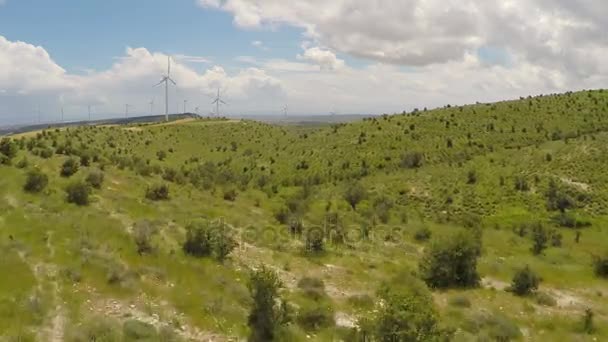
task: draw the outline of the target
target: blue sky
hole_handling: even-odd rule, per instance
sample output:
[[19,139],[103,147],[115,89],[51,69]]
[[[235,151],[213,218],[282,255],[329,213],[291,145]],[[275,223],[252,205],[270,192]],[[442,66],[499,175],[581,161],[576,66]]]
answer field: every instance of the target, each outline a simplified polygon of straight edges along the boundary
[[110,0],[98,1],[64,0],[43,1],[37,0],[9,0],[0,11],[0,33],[10,40],[19,40],[44,47],[57,63],[71,72],[79,72],[85,69],[101,70],[111,67],[115,56],[122,56],[126,47],[145,47],[153,51],[162,51],[167,53],[209,57],[213,61],[231,62],[237,56],[265,57],[265,51],[252,46],[251,42],[256,40],[265,42],[272,51],[272,56],[276,58],[292,57],[300,51],[301,30],[288,27],[277,30],[240,30],[233,25],[232,16],[228,13],[202,8],[191,0]]
[[0,0],[0,125],[38,121],[37,108],[41,108],[41,121],[56,121],[63,107],[66,120],[86,119],[88,106],[92,106],[95,118],[124,115],[125,104],[133,105],[130,115],[161,114],[165,99],[162,89],[152,87],[166,71],[167,56],[172,56],[174,77],[178,85],[170,89],[169,105],[172,112],[183,110],[183,100],[203,115],[212,112],[209,95],[222,88],[230,105],[220,109],[222,115],[282,115],[282,108],[288,105],[291,114],[326,114],[330,112],[361,114],[395,113],[416,108],[494,101],[545,93],[605,87],[608,83],[608,44],[605,33],[608,29],[608,3],[577,0],[567,2],[548,2],[544,0],[513,0],[507,3],[482,0],[445,1],[441,0],[284,0]]

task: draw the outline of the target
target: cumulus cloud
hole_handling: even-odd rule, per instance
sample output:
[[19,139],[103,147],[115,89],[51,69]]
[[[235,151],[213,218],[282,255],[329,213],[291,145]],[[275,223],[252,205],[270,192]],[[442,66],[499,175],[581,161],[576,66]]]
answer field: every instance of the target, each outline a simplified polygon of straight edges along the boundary
[[337,70],[343,68],[345,64],[344,61],[336,57],[336,56],[332,51],[324,50],[318,47],[314,47],[306,49],[302,55],[298,55],[298,59],[304,60],[316,64],[323,70]]
[[608,2],[593,0],[342,0],[296,0],[288,1],[266,0],[198,0],[199,4],[233,13],[235,25],[245,28],[259,28],[267,26],[288,25],[302,28],[308,37],[335,51],[380,62],[414,66],[423,66],[460,60],[486,46],[497,46],[516,59],[561,70],[577,77],[591,77],[600,72],[606,72],[606,64],[601,61],[608,59],[608,23],[605,19],[608,14]]
[[[111,114],[121,113],[126,103],[132,104],[136,114],[149,113],[149,101],[154,97],[157,103],[164,103],[164,93],[161,88],[152,88],[167,71],[167,55],[155,53],[143,48],[127,48],[124,56],[115,59],[115,63],[107,70],[91,71],[84,75],[71,74],[54,62],[44,48],[21,42],[11,42],[0,35],[0,86],[3,105],[0,108],[0,114],[22,121],[35,110],[36,104],[42,104],[43,112],[57,113],[61,107],[65,107],[66,117],[82,115],[88,105],[96,106],[96,111]],[[211,107],[208,95],[212,93],[219,87],[229,90],[232,111],[238,112],[252,110],[247,104],[255,100],[259,108],[284,96],[285,92],[280,81],[257,67],[251,67],[230,73],[220,66],[213,66],[200,72],[190,67],[188,63],[205,61],[198,57],[177,55],[173,60],[171,72],[173,79],[179,84],[171,89],[171,111],[175,112],[184,99],[188,99],[192,106],[198,106],[205,110]]]

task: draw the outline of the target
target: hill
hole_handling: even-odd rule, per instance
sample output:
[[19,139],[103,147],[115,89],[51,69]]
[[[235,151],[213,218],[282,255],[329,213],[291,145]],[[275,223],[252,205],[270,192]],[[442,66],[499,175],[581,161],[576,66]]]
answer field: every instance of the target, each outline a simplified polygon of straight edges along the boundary
[[[452,340],[600,340],[608,338],[608,283],[605,266],[608,249],[608,175],[603,171],[608,162],[608,91],[597,90],[526,98],[513,101],[426,110],[317,127],[302,125],[281,126],[247,120],[197,119],[168,123],[87,126],[51,129],[1,142],[2,160],[0,168],[0,244],[4,253],[0,266],[0,297],[0,337],[10,340],[73,341],[104,340],[239,340],[250,335],[251,310],[259,303],[252,294],[251,271],[268,269],[283,283],[278,295],[285,301],[289,320],[276,334],[285,340],[361,340],[369,336],[379,339],[405,319],[419,340],[449,336]],[[542,277],[538,290],[521,296],[509,286],[517,273],[530,288]],[[521,273],[526,265],[535,274]]]

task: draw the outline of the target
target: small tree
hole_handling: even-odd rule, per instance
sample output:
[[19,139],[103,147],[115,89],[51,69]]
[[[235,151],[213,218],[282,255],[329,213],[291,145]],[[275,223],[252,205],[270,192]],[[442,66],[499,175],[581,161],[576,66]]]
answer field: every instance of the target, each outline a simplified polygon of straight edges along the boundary
[[586,308],[585,311],[582,321],[583,331],[588,334],[593,334],[595,331],[594,317],[594,313],[591,308]]
[[96,189],[100,189],[103,183],[104,179],[104,174],[102,171],[98,170],[93,170],[87,175],[86,180],[87,184]]
[[147,189],[145,197],[150,200],[155,201],[168,200],[169,198],[169,189],[168,185],[164,184],[155,184]]
[[477,272],[477,261],[481,253],[481,249],[480,240],[469,231],[460,231],[434,241],[429,248],[425,249],[425,253],[420,262],[419,267],[422,279],[432,288],[469,287],[477,286],[479,282],[479,276]]
[[413,291],[398,291],[386,288],[381,291],[380,296],[382,304],[378,309],[378,313],[372,323],[373,331],[377,341],[436,341],[440,339],[441,334],[438,317],[431,296],[427,294]]
[[81,181],[75,181],[66,187],[67,198],[66,199],[68,203],[72,203],[81,206],[85,206],[89,204],[89,197],[90,189],[88,185]]
[[138,254],[142,255],[151,253],[155,250],[152,244],[152,238],[156,231],[156,230],[149,221],[142,221],[137,223],[136,223],[133,230],[133,234]]
[[0,163],[3,164],[10,165],[12,160],[17,154],[18,150],[18,146],[16,144],[12,139],[8,138],[3,138],[0,141]]
[[414,169],[422,167],[424,160],[424,156],[422,153],[418,152],[410,152],[402,155],[400,164],[402,168],[413,169]]
[[213,237],[208,223],[201,221],[196,221],[189,224],[186,228],[186,239],[182,247],[185,253],[197,257],[206,257],[212,255],[212,249]]
[[547,244],[549,240],[549,235],[546,229],[539,223],[533,227],[532,231],[532,235],[533,245],[531,249],[534,255],[539,255],[547,248]]
[[525,296],[530,294],[538,289],[539,284],[541,280],[529,267],[530,266],[526,266],[522,269],[517,271],[508,290],[519,296]]
[[273,341],[276,335],[277,329],[287,321],[284,308],[287,306],[280,300],[279,289],[283,286],[275,272],[263,266],[258,270],[251,272],[248,286],[253,303],[251,310],[248,317],[248,324],[250,328],[250,334],[249,341],[254,342],[262,342]]
[[524,176],[518,175],[515,179],[515,189],[519,191],[525,192],[530,190],[530,188],[526,178]]
[[318,228],[313,227],[306,230],[305,244],[305,248],[306,252],[311,253],[319,253],[324,251],[324,235],[322,230]]
[[76,159],[72,158],[68,158],[63,164],[61,168],[60,175],[63,177],[69,177],[75,174],[79,169],[79,163]]
[[215,234],[213,234],[213,249],[216,260],[222,263],[234,249],[237,245],[236,241],[233,238],[230,233],[228,225],[222,224],[215,230]]
[[34,169],[29,171],[27,175],[26,182],[24,186],[24,191],[32,193],[38,193],[42,191],[48,184],[48,176],[38,169]]
[[351,206],[354,211],[358,203],[359,203],[367,197],[367,193],[365,188],[361,184],[357,183],[348,187],[348,188],[344,194],[344,198]]
[[467,175],[467,184],[472,185],[477,183],[477,172],[474,170],[470,170]]

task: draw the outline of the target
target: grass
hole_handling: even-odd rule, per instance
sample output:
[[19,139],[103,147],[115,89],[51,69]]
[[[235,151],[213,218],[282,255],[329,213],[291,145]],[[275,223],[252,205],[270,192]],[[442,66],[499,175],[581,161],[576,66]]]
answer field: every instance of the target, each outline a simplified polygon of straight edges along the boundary
[[[168,328],[186,340],[195,336],[247,337],[250,300],[247,288],[248,269],[265,263],[278,272],[284,284],[282,295],[301,309],[296,316],[319,305],[303,295],[297,284],[304,276],[324,281],[326,297],[323,301],[336,316],[356,321],[370,315],[379,288],[400,273],[415,274],[428,242],[416,239],[416,231],[429,230],[432,239],[464,226],[483,227],[483,247],[478,273],[493,285],[509,284],[516,270],[527,264],[543,278],[539,291],[554,298],[557,305],[544,305],[533,298],[518,298],[494,285],[467,290],[452,289],[432,293],[443,325],[459,328],[454,340],[510,338],[540,340],[585,339],[578,326],[587,307],[594,309],[597,330],[592,336],[600,340],[608,336],[604,326],[608,320],[608,284],[594,275],[590,260],[608,250],[608,176],[603,170],[608,160],[608,117],[608,92],[593,91],[415,112],[407,115],[385,116],[354,123],[312,127],[274,126],[251,121],[189,120],[147,125],[85,127],[43,131],[13,138],[24,145],[13,163],[27,155],[29,167],[0,166],[0,245],[5,253],[0,261],[0,274],[7,275],[0,283],[0,338],[48,339],[49,330],[67,336],[83,334],[79,327],[105,315],[111,325],[122,327],[129,318],[154,322],[154,329]],[[181,249],[187,224],[197,219],[221,220],[234,227],[239,245],[225,263],[189,257]],[[575,243],[575,230],[555,226],[544,196],[551,179],[577,198],[578,206],[567,211],[592,223]],[[324,231],[337,227],[345,232],[344,244],[325,241],[325,252],[314,255],[304,253],[304,239],[289,233],[290,220],[300,220],[305,228],[316,227]],[[71,156],[56,154],[46,160],[35,155],[36,144],[48,147],[71,146],[74,157],[86,150],[98,159],[68,179],[59,176],[60,165]],[[540,257],[531,254],[531,237],[513,232],[520,224],[538,222],[563,234],[562,247],[548,247]],[[65,186],[101,168],[105,177],[101,189],[93,189],[86,207],[65,203]],[[351,332],[341,319],[308,332],[296,319],[290,329],[293,340],[324,340],[347,339]],[[132,227],[144,220],[155,226],[151,254],[137,254]],[[37,167],[50,177],[48,187],[39,194],[25,193],[22,189],[28,168]],[[148,188],[162,181],[169,185],[169,201],[152,201],[144,197]],[[353,184],[359,184],[366,192],[354,210],[343,196]],[[420,167],[402,167],[405,154],[420,152],[424,158]],[[515,179],[524,178],[530,190],[515,190]],[[174,182],[161,179],[167,167],[175,171]],[[282,207],[289,220],[282,225],[275,216]],[[59,315],[63,318],[59,328],[51,319]],[[158,160],[159,150],[167,156]]]

